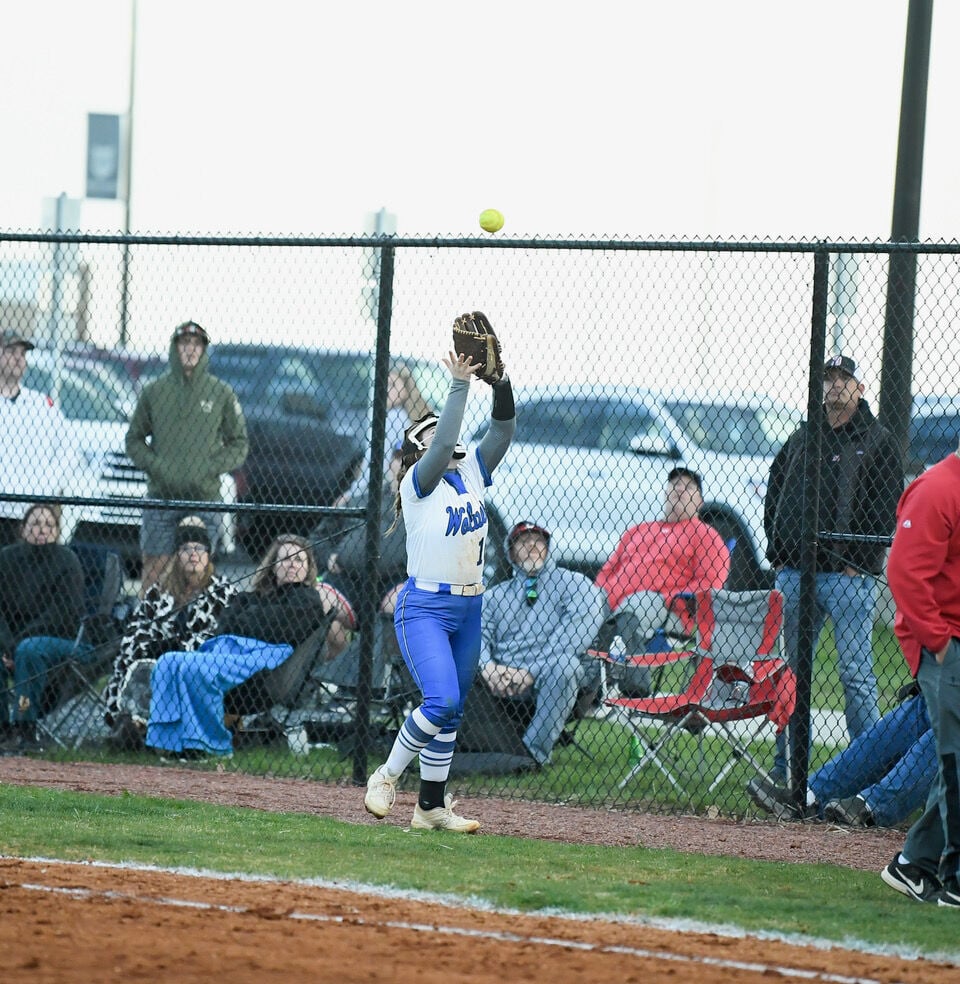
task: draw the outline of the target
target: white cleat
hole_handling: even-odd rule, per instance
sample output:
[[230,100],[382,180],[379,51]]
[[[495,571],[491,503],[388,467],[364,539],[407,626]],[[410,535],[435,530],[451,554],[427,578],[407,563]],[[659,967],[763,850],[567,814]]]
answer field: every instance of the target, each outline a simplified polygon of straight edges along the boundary
[[453,832],[474,833],[480,828],[480,821],[465,818],[456,814],[453,809],[456,803],[449,794],[445,798],[445,806],[423,811],[417,802],[415,808],[411,828],[416,829],[448,830]]
[[387,774],[385,765],[381,765],[369,777],[367,783],[367,790],[364,800],[365,810],[379,819],[386,817],[391,811],[396,797],[396,784],[399,777],[392,777]]

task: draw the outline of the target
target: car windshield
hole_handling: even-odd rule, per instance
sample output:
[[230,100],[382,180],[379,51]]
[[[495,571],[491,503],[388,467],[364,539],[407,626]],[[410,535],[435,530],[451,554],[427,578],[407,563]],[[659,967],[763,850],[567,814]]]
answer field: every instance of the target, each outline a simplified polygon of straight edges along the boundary
[[216,356],[211,352],[211,372],[229,384],[233,389],[241,404],[252,400],[263,378],[263,359],[254,352],[248,354],[216,352]]
[[910,426],[909,447],[911,455],[921,463],[929,465],[941,461],[957,450],[958,438],[960,434],[960,416],[956,413],[943,413],[916,417],[912,421]]
[[[63,414],[68,420],[89,421],[98,421],[112,423],[128,421],[124,407],[118,405],[112,388],[98,387],[91,378],[84,378],[70,371],[65,371],[60,380],[59,401]],[[52,373],[35,366],[30,366],[24,376],[24,385],[49,395],[54,391]]]
[[[259,401],[271,401],[285,391],[311,393],[319,399],[327,398],[331,404],[347,409],[365,411],[369,405],[374,361],[373,356],[346,352],[329,352],[302,350],[282,350],[269,367],[265,369],[265,358],[270,352],[269,348],[252,347],[248,349],[217,347],[211,349],[210,368],[213,373],[231,385],[242,404],[253,404]],[[449,385],[449,375],[441,368],[402,357],[395,360],[409,368],[424,398],[433,406],[442,405]]]
[[310,392],[319,399],[330,394],[340,406],[363,409],[368,401],[370,366],[371,360],[352,354],[286,351],[268,367],[264,360],[270,349],[252,348],[248,350],[211,349],[210,370],[233,388],[241,403],[250,405],[274,399],[281,392]]
[[753,407],[735,403],[682,401],[669,401],[664,405],[687,435],[703,450],[722,454],[761,457],[774,456],[785,441],[801,422],[801,412],[785,407]]

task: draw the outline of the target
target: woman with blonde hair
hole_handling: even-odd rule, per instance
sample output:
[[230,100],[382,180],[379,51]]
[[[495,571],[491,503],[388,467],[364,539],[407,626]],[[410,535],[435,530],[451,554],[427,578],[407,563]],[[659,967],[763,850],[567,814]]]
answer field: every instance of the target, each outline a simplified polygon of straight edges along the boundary
[[4,722],[13,733],[6,737],[6,751],[42,751],[36,733],[36,724],[42,710],[41,704],[50,671],[69,658],[84,660],[91,657],[92,647],[76,641],[83,609],[84,578],[80,561],[72,550],[60,543],[60,515],[58,507],[39,503],[28,508],[21,523],[19,542],[0,549],[0,710],[6,711],[6,694],[3,678],[10,671],[14,677],[14,704],[12,725]]

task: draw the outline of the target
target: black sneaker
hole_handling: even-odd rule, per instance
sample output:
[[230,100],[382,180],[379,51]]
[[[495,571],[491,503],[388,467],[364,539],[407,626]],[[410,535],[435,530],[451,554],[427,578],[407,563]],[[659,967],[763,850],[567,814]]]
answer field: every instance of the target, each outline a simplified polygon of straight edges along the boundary
[[960,908],[960,884],[956,878],[948,878],[937,897],[937,906]]
[[900,863],[898,854],[881,873],[882,880],[893,889],[919,902],[929,902],[938,901],[942,886],[938,879],[927,871],[912,863]]
[[852,827],[872,827],[877,824],[869,806],[863,797],[859,795],[851,797],[827,802],[824,807],[824,817],[826,821]]
[[798,808],[791,796],[790,791],[786,786],[779,785],[766,778],[759,777],[750,781],[746,788],[747,793],[750,798],[758,807],[782,820],[797,820],[810,819],[816,816],[816,805],[809,806],[802,810]]

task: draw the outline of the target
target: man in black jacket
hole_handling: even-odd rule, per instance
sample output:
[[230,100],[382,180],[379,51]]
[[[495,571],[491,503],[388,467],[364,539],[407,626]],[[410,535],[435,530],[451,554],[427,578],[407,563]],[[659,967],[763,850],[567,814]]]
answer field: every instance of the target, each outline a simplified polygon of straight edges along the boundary
[[[903,490],[904,477],[900,452],[892,436],[877,421],[863,397],[864,389],[853,358],[841,355],[830,358],[824,367],[824,410],[815,423],[821,429],[820,496],[816,531],[874,536],[891,536],[897,502]],[[877,692],[871,641],[877,590],[875,576],[883,570],[884,546],[875,543],[824,539],[817,540],[815,633],[818,637],[828,615],[833,624],[838,656],[838,671],[844,689],[847,729],[854,738],[878,721]],[[788,657],[795,666],[798,635],[802,541],[801,536],[805,494],[805,448],[809,422],[802,425],[784,444],[771,466],[764,512],[768,559],[777,572],[776,585],[784,594],[784,638]],[[774,772],[785,776],[785,743],[778,741]]]

